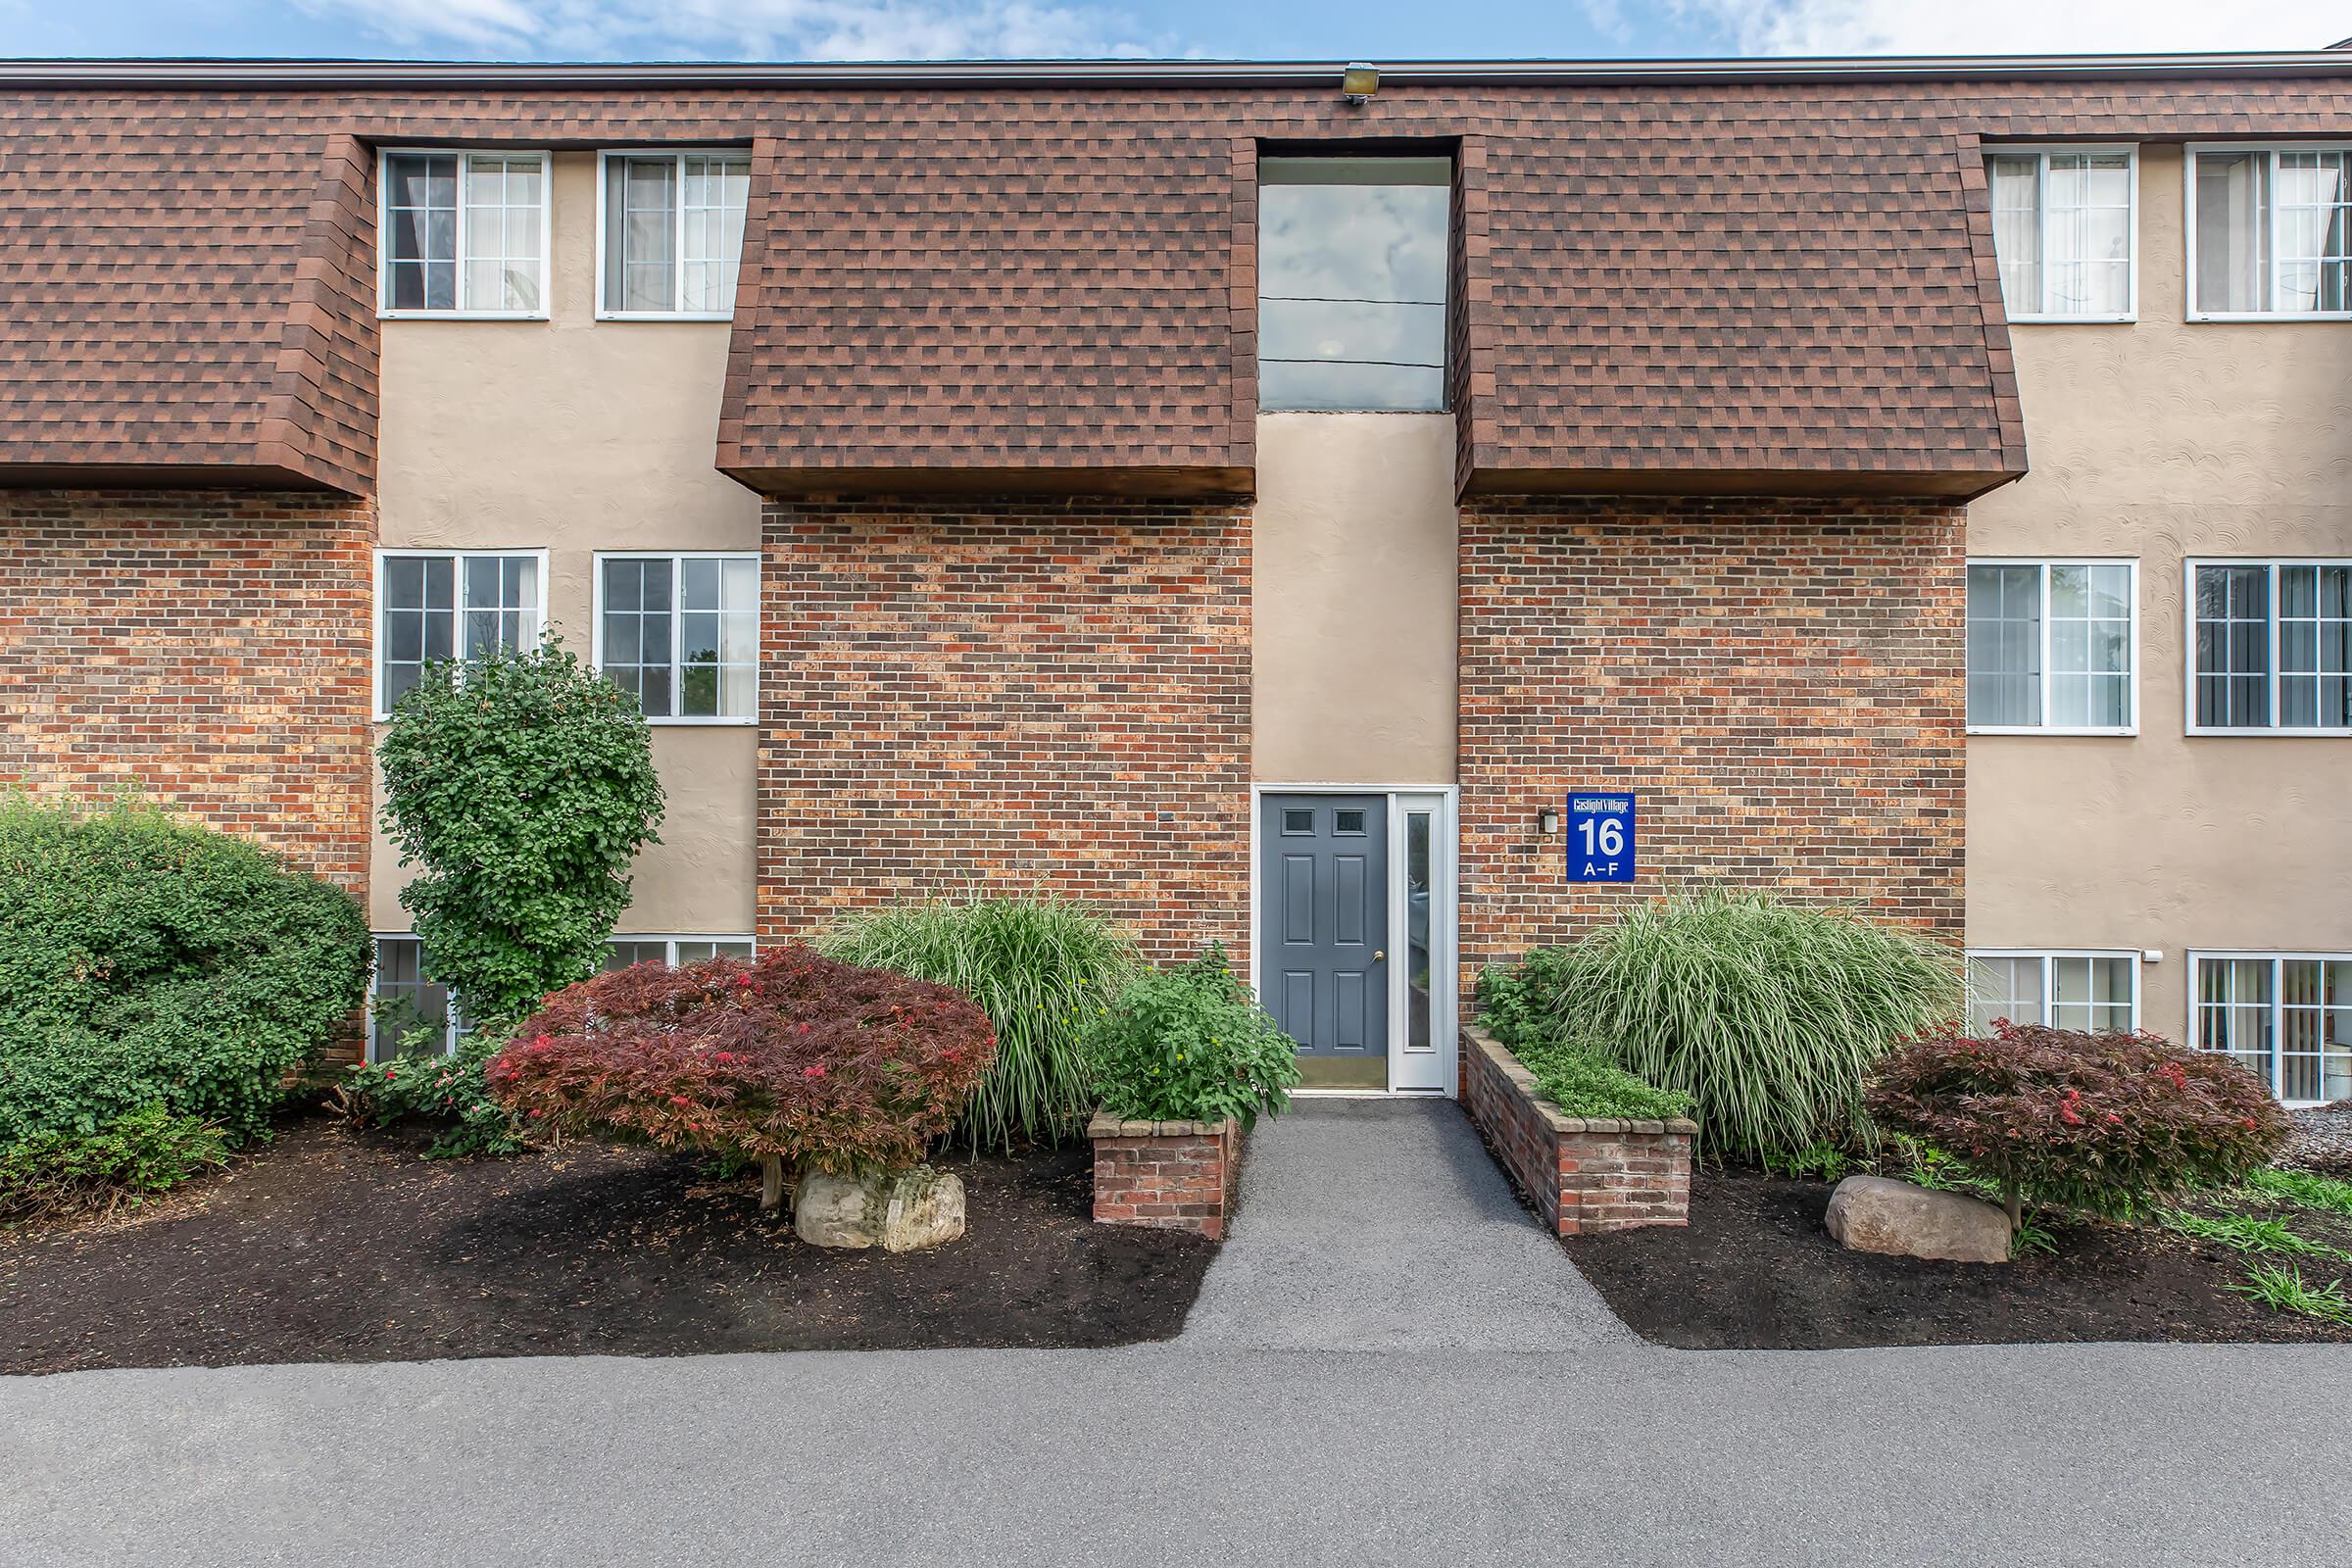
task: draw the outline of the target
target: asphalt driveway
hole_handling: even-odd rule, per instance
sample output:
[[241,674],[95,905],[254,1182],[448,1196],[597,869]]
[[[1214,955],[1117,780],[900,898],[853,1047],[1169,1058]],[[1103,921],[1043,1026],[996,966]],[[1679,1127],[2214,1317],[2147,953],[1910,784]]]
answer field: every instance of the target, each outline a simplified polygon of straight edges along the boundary
[[[1526,1220],[1512,1221],[1457,1139],[1459,1115],[1435,1104],[1389,1111],[1311,1108],[1255,1152],[1241,1223],[1180,1340],[1127,1350],[820,1353],[647,1360],[594,1358],[86,1373],[0,1382],[0,1565],[257,1565],[1127,1563],[1992,1564],[2332,1564],[2347,1557],[2333,1493],[2352,1440],[2352,1347],[2069,1346],[1795,1352],[1678,1352],[1634,1342]],[[1333,1180],[1364,1133],[1384,1136],[1398,1166]],[[1396,1171],[1421,1178],[1409,1201],[1393,1197]]]

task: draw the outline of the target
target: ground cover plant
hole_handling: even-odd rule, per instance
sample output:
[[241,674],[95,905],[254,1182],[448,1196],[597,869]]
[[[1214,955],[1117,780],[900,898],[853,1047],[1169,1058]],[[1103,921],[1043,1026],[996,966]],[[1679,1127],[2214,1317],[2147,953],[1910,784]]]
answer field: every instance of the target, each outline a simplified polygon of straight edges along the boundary
[[530,1148],[526,1131],[490,1091],[484,1071],[506,1043],[501,1037],[477,1031],[460,1040],[454,1053],[443,1052],[440,1027],[427,1027],[402,1037],[400,1050],[389,1058],[352,1064],[333,1088],[332,1107],[357,1128],[387,1127],[414,1120],[434,1129],[422,1152],[425,1158],[515,1155]]
[[[365,919],[352,896],[244,840],[132,805],[91,810],[0,798],[0,1151],[32,1142],[73,1168],[109,1160],[108,1140],[126,1140],[128,1169],[158,1173],[172,1166],[144,1156],[175,1117],[210,1126],[232,1143],[263,1131],[284,1097],[291,1074],[324,1046],[365,996],[369,954]],[[193,1133],[170,1141],[191,1148],[203,1141]]]
[[0,1147],[0,1220],[90,1214],[105,1216],[227,1163],[231,1140],[221,1128],[197,1116],[170,1112],[157,1103],[111,1119],[91,1132],[47,1129]]
[[1514,1052],[1537,1040],[1595,1050],[1647,1085],[1689,1096],[1714,1152],[1759,1162],[1854,1137],[1864,1077],[1899,1042],[1957,1020],[1965,1001],[1964,969],[1958,952],[1916,934],[1873,924],[1846,910],[1796,906],[1754,894],[1713,889],[1668,897],[1599,928],[1570,949],[1538,950],[1523,959],[1490,1012],[1482,986],[1482,1020],[1499,1024]]
[[1098,1017],[1085,1047],[1102,1110],[1118,1119],[1219,1122],[1232,1117],[1248,1129],[1261,1113],[1281,1113],[1300,1078],[1296,1044],[1255,1002],[1247,987],[1232,973],[1222,945],[1213,943],[1194,960],[1140,977]]
[[1132,938],[1104,918],[1075,904],[1045,897],[977,898],[865,911],[848,916],[817,937],[817,950],[846,963],[889,970],[953,987],[968,996],[988,1014],[997,1035],[997,1057],[961,1111],[959,1134],[972,1150],[1054,1142],[1080,1132],[1096,1102],[1084,1042],[1092,1025],[1146,965]]
[[2224,1054],[2183,1050],[2151,1035],[2091,1034],[2000,1022],[1989,1039],[1949,1031],[1911,1042],[1878,1067],[1866,1103],[1880,1125],[1903,1132],[1964,1163],[1972,1175],[1997,1185],[2015,1229],[2027,1200],[2128,1221],[2198,1190],[2229,1186],[2263,1168],[2286,1144],[2292,1124],[2262,1083]]
[[1532,1073],[1539,1094],[1569,1116],[1658,1121],[1690,1114],[1693,1104],[1690,1096],[1654,1087],[1616,1065],[1596,1047],[1556,1038],[1533,1011],[1532,999],[1540,993],[1544,968],[1558,961],[1558,950],[1544,950],[1518,966],[1490,965],[1479,976],[1477,989],[1480,1022]]
[[752,960],[718,957],[670,969],[645,964],[607,973],[562,990],[522,1024],[484,1071],[489,1090],[509,1110],[532,1126],[695,1150],[761,1166],[763,1207],[778,1205],[787,1168],[812,1168],[849,1176],[904,1168],[919,1161],[930,1142],[945,1135],[995,1054],[994,1035],[986,1015],[967,998],[942,985],[829,960],[806,947],[791,945]]
[[599,971],[612,931],[629,900],[631,860],[655,836],[664,799],[651,760],[650,731],[633,696],[586,667],[551,635],[541,646],[433,663],[395,706],[377,755],[385,787],[382,827],[416,876],[399,894],[438,980],[456,991],[471,1019],[493,1035],[535,1008],[548,994]]

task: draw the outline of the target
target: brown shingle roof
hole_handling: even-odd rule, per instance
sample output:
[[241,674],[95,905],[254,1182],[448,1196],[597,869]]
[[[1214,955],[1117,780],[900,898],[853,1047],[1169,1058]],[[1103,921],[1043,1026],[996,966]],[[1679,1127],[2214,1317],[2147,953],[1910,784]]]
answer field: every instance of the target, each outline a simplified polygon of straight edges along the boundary
[[0,474],[265,472],[364,492],[374,463],[373,144],[420,139],[576,147],[625,141],[742,141],[755,146],[755,202],[715,455],[720,467],[765,489],[1242,489],[1250,482],[1254,403],[1254,149],[1260,144],[1394,137],[1460,147],[1462,243],[1453,324],[1462,482],[1469,490],[1897,488],[1968,494],[2023,469],[2024,440],[1991,258],[1979,139],[2341,133],[2352,124],[2352,91],[2343,74],[2237,79],[1760,80],[1392,85],[1355,110],[1329,88],[1240,82],[900,85],[855,74],[829,88],[727,81],[655,88],[11,88],[0,98]]

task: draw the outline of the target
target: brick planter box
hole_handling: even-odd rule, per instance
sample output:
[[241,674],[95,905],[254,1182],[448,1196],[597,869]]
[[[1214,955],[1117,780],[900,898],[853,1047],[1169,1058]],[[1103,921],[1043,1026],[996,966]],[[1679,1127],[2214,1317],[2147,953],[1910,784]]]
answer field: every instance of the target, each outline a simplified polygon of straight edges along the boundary
[[1532,1075],[1511,1053],[1474,1026],[1462,1030],[1460,1100],[1516,1184],[1532,1199],[1544,1222],[1562,1236],[1687,1223],[1696,1123],[1684,1119],[1657,1121],[1574,1118],[1537,1098]]
[[1218,1240],[1225,1236],[1235,1198],[1242,1145],[1240,1123],[1123,1121],[1098,1113],[1088,1128],[1094,1151],[1094,1218],[1098,1222],[1191,1230]]

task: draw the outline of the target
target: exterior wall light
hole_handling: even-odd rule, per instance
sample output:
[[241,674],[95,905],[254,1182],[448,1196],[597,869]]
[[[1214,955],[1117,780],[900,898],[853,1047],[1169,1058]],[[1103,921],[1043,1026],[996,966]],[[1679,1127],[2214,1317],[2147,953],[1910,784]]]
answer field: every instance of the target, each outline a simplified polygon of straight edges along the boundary
[[1541,834],[1544,836],[1557,836],[1561,828],[1561,813],[1557,808],[1545,808],[1539,812],[1539,826]]
[[1344,101],[1351,106],[1361,106],[1367,103],[1379,86],[1379,72],[1371,63],[1350,62],[1344,69],[1342,87]]

